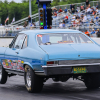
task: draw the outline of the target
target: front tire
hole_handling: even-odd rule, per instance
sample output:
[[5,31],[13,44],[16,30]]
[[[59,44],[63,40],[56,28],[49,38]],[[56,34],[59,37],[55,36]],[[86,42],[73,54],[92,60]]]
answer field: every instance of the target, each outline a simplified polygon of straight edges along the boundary
[[3,67],[1,67],[0,72],[0,84],[5,84],[7,82],[7,78],[8,74]]
[[36,75],[35,74],[32,68],[30,68],[27,64],[25,67],[25,71],[24,75],[25,85],[28,92],[32,93],[36,93],[41,92],[42,88],[43,88],[43,78],[40,77]]
[[85,76],[84,80],[85,86],[86,84],[87,89],[96,89],[100,87],[100,73],[97,73],[93,74],[89,74]]

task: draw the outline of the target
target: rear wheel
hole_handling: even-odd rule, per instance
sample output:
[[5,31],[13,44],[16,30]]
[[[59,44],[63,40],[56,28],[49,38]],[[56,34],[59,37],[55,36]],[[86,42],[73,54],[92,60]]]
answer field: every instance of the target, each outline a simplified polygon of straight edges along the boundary
[[25,78],[25,85],[28,92],[32,93],[35,92],[33,93],[38,92],[40,92],[42,90],[43,86],[43,78],[39,77],[40,76],[35,75],[34,70],[33,72],[32,68],[30,68],[27,64],[25,67],[24,80]]
[[7,78],[8,74],[3,67],[1,67],[0,72],[0,84],[5,84],[7,82]]
[[90,89],[96,89],[100,87],[100,73],[95,73],[97,74],[89,74],[84,77],[84,82],[87,88]]

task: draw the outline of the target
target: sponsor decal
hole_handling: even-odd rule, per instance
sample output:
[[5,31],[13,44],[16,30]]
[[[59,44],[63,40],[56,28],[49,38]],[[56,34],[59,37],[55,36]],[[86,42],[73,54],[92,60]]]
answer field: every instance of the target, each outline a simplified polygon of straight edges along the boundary
[[6,66],[8,66],[8,63],[6,63]]
[[2,62],[3,65],[6,65],[5,62]]
[[14,66],[14,63],[11,63],[11,66]]
[[42,35],[37,35],[38,37],[42,37]]
[[6,60],[2,60],[2,64],[4,68],[6,68],[18,70],[24,71],[23,65],[24,61],[19,60],[15,60],[5,59]]
[[18,63],[21,63],[21,60],[18,60]]
[[11,62],[11,60],[7,60],[7,62]]
[[24,71],[24,68],[23,67],[19,67],[21,68],[19,69]]
[[21,61],[22,65],[24,62],[25,61]]
[[3,65],[4,68],[7,68],[6,65]]

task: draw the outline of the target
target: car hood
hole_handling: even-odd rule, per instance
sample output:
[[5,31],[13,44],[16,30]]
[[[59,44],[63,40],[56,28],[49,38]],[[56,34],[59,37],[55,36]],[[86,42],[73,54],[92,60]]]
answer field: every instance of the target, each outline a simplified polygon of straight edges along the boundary
[[81,58],[85,59],[89,59],[90,57],[90,59],[94,58],[97,59],[95,58],[100,58],[100,47],[98,45],[91,43],[89,44],[63,44],[49,45],[41,45],[41,47],[48,55],[50,60],[51,59],[83,59]]

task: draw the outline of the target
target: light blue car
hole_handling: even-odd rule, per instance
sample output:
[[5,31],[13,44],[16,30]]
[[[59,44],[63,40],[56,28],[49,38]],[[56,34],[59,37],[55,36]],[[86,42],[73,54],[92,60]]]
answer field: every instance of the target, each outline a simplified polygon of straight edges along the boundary
[[43,89],[43,84],[47,79],[52,78],[54,82],[55,80],[56,82],[60,81],[64,82],[66,81],[70,78],[75,78],[83,81],[88,89],[99,88],[100,84],[100,45],[99,45],[90,38],[83,33],[79,31],[75,30],[63,29],[48,29],[46,30],[35,30],[23,31],[18,34],[13,40],[9,46],[8,48],[2,47],[0,49],[0,62],[1,60],[0,82],[1,84],[5,84],[8,76],[21,75],[23,75],[25,80],[25,85],[29,93],[30,92],[39,92]]

